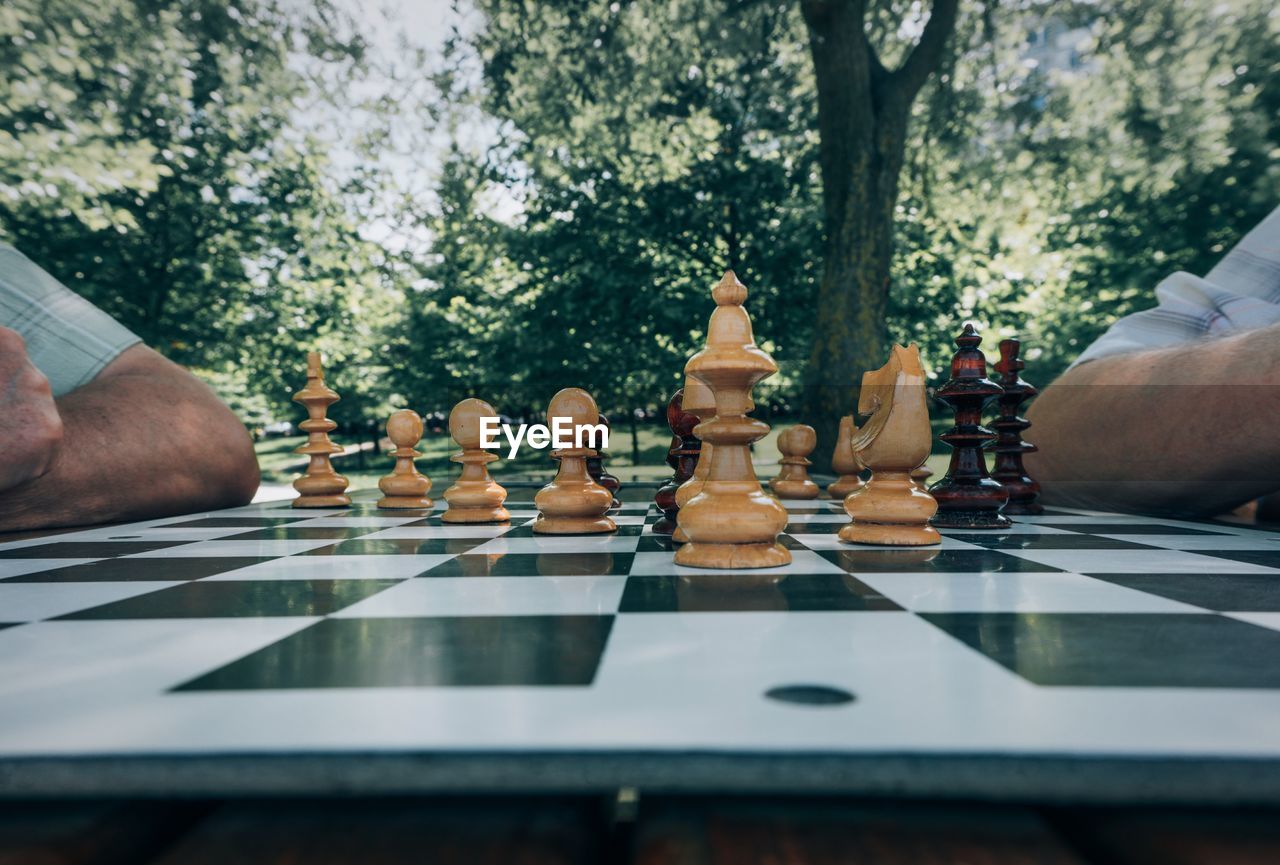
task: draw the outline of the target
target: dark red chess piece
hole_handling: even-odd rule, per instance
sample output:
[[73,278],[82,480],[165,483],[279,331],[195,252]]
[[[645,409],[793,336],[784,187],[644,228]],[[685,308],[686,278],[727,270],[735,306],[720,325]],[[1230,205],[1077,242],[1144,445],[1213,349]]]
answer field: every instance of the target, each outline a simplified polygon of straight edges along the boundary
[[[620,480],[608,472],[603,465],[603,460],[609,455],[597,448],[596,456],[585,459],[588,474],[595,482],[609,490],[613,497],[611,510],[620,508],[621,504],[618,494],[621,484]],[[598,423],[610,429],[610,423],[604,414],[600,412]]]
[[671,397],[666,410],[667,422],[673,435],[672,444],[666,460],[676,473],[657,490],[654,500],[664,516],[652,526],[655,534],[670,535],[676,530],[679,507],[676,502],[676,490],[691,477],[696,467],[702,441],[693,434],[693,429],[700,422],[697,416],[683,411],[683,387]]
[[983,447],[986,443],[996,438],[996,434],[981,425],[983,408],[990,401],[1003,393],[1001,386],[988,378],[985,355],[978,349],[981,338],[971,323],[966,323],[961,334],[956,340],[959,349],[952,359],[950,380],[937,390],[935,398],[954,410],[954,426],[940,437],[953,449],[945,476],[928,490],[938,502],[938,511],[930,521],[937,527],[976,529],[996,529],[1011,526],[1010,520],[999,513],[1008,500],[1008,492],[988,474]]
[[1019,372],[1025,368],[1025,363],[1019,357],[1020,343],[1019,339],[1006,339],[999,343],[1000,361],[994,365],[1003,394],[997,398],[999,417],[990,424],[997,434],[997,440],[987,448],[996,455],[991,476],[1009,492],[1009,499],[1002,512],[1008,515],[1037,515],[1043,513],[1043,507],[1037,500],[1040,493],[1040,484],[1026,474],[1022,455],[1039,450],[1036,446],[1022,440],[1022,432],[1031,426],[1030,422],[1019,416],[1019,407],[1038,393],[1037,389],[1019,377]]

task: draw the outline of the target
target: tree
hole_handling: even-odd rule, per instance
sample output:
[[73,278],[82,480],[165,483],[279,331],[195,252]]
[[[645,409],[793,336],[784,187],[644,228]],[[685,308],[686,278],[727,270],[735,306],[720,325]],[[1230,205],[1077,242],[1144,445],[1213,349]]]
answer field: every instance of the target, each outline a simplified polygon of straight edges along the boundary
[[[808,30],[816,83],[820,162],[824,208],[823,272],[815,304],[822,314],[817,317],[805,376],[804,417],[818,430],[820,442],[833,442],[840,416],[852,410],[862,372],[882,365],[888,342],[887,320],[894,235],[894,218],[913,102],[938,64],[955,25],[958,0],[936,0],[919,40],[894,70],[885,67],[867,33],[869,4],[864,0],[802,0],[801,6]],[[825,448],[819,455],[823,469],[829,455]]]

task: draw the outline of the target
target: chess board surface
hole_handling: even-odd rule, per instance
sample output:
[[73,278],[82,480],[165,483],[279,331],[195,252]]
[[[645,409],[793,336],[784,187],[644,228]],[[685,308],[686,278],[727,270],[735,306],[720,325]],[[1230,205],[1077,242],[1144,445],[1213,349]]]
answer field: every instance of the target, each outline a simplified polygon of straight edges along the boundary
[[1117,800],[1126,798],[1280,802],[1280,534],[1248,527],[1063,510],[1018,520],[1011,532],[946,531],[940,549],[892,549],[843,545],[834,534],[847,518],[832,501],[787,502],[792,565],[768,571],[710,572],[674,566],[669,540],[650,531],[659,515],[642,487],[625,489],[614,536],[535,537],[532,503],[513,503],[511,525],[445,526],[436,512],[378,511],[369,499],[343,510],[294,510],[283,502],[0,542],[0,793],[184,793],[617,788],[816,791]]

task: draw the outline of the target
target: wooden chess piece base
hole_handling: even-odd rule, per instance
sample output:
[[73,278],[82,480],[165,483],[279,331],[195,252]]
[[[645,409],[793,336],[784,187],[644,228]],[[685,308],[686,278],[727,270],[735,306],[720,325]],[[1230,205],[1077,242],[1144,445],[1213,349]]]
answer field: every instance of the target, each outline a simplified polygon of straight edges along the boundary
[[316,454],[312,455],[311,465],[307,474],[296,479],[292,485],[299,495],[291,504],[296,508],[313,508],[346,507],[351,504],[351,497],[344,492],[348,485],[348,478],[333,471],[326,454],[319,461]]
[[612,493],[595,483],[565,482],[554,481],[537,493],[534,500],[539,512],[531,531],[537,534],[596,534],[616,531],[617,527],[613,520],[605,514],[612,504]]
[[463,470],[456,482],[445,491],[444,496],[449,508],[441,515],[442,522],[460,524],[499,523],[510,521],[510,514],[503,505],[507,495],[506,490],[492,479],[484,467],[484,462],[494,459],[491,454],[461,454],[455,457],[456,461],[463,462]]
[[[792,562],[791,554],[783,545],[773,540],[758,542],[761,537],[775,538],[785,527],[787,516],[785,509],[778,501],[763,493],[757,482],[714,481],[709,479],[703,487],[703,493],[691,500],[681,511],[681,519],[700,526],[703,532],[710,528],[717,542],[697,541],[693,537],[675,552],[675,563],[683,566],[723,569],[749,569],[781,566]],[[716,496],[705,495],[712,490]]]
[[904,546],[926,546],[939,544],[942,536],[928,523],[938,506],[931,496],[918,490],[907,471],[878,470],[864,488],[846,499],[844,507],[854,522],[840,529],[839,538],[843,541],[860,544]]
[[[939,508],[930,521],[935,526],[942,528],[971,529],[1003,529],[1011,526],[1012,522],[998,511],[1003,505],[999,498],[1006,494],[998,482],[990,478],[972,481],[965,487],[950,486],[944,490],[937,489],[947,482],[945,477],[931,492],[940,505],[945,501],[946,509]],[[972,507],[965,507],[965,498],[970,492],[975,500]]]
[[[566,452],[561,455],[561,466],[559,476],[535,495],[535,503],[539,512],[531,531],[538,534],[593,534],[613,532],[617,527],[613,520],[604,514],[612,505],[612,494],[587,476],[582,456],[571,456]],[[580,473],[582,480],[572,477]]]
[[842,500],[847,497],[850,493],[860,490],[864,487],[864,482],[859,475],[855,474],[841,475],[838,479],[827,487],[827,491],[830,497],[835,500]]
[[[816,483],[807,477],[797,478],[791,476],[792,471],[798,467],[784,465],[779,475],[769,481],[770,488],[780,499],[795,500],[807,500],[816,499],[821,495],[821,490]],[[804,473],[803,468],[799,468],[799,473]]]

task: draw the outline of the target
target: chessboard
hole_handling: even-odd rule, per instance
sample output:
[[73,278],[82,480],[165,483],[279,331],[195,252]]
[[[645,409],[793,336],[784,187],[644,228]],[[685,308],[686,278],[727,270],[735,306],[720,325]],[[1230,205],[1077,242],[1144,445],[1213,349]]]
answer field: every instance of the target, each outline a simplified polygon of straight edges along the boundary
[[936,548],[853,547],[835,536],[847,517],[834,501],[787,502],[791,565],[769,571],[715,572],[677,567],[645,488],[625,488],[615,535],[534,536],[532,503],[514,502],[509,525],[445,525],[436,511],[380,511],[366,498],[343,510],[298,510],[279,502],[0,542],[0,794],[170,794],[651,788],[1017,797],[1103,801],[1280,801],[1280,534],[1244,526],[1059,509],[1017,520],[1011,531],[947,531]]

